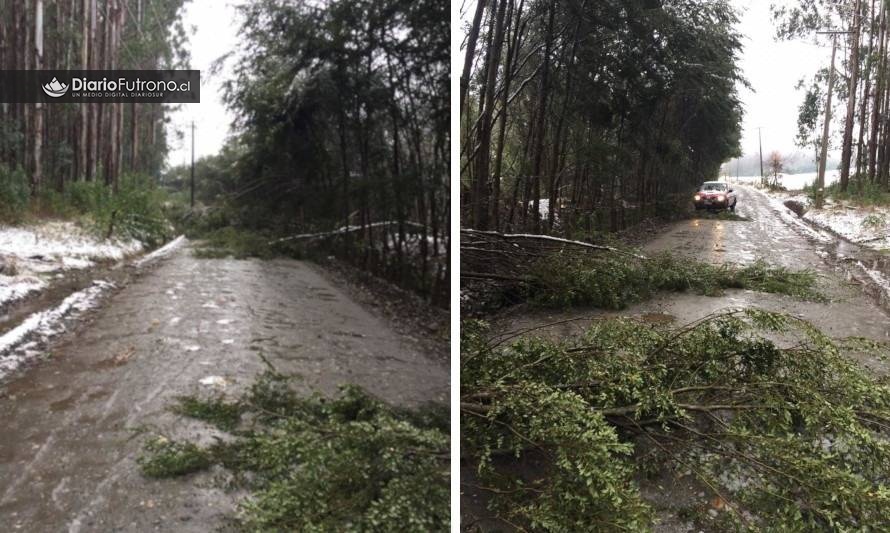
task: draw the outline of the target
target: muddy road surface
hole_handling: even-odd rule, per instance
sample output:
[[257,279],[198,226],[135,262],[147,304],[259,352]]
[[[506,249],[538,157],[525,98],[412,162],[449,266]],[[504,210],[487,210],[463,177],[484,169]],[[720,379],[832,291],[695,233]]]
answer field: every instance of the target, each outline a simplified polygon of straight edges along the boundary
[[242,494],[221,489],[224,471],[210,471],[181,479],[151,480],[143,477],[136,462],[146,438],[158,434],[210,443],[215,434],[204,424],[182,418],[168,411],[177,396],[192,394],[239,395],[266,367],[261,355],[280,371],[300,375],[299,388],[333,394],[341,384],[356,383],[383,399],[403,406],[448,401],[448,366],[395,333],[387,322],[355,302],[307,263],[290,260],[195,259],[187,245],[139,274],[44,349],[52,355],[0,384],[0,522],[4,531],[76,532],[149,531],[205,532],[226,528]]
[[[831,300],[825,303],[802,301],[788,296],[744,290],[727,290],[722,296],[712,297],[689,293],[663,293],[650,300],[613,314],[639,317],[645,320],[683,325],[718,311],[734,308],[756,307],[789,313],[810,321],[827,333],[835,337],[860,336],[882,341],[890,341],[890,316],[886,310],[887,300],[885,292],[870,280],[869,275],[888,276],[887,258],[876,252],[861,248],[809,225],[776,200],[753,188],[735,185],[738,196],[737,216],[747,220],[728,220],[706,215],[673,224],[643,247],[645,253],[668,251],[715,264],[726,263],[749,264],[761,258],[770,264],[796,269],[811,269],[818,274],[818,288]],[[596,310],[575,309],[566,312],[533,311],[520,307],[507,310],[493,320],[496,331],[507,332],[568,320],[572,321],[535,331],[544,334],[564,335],[581,331],[587,326],[584,317],[611,314]],[[890,370],[884,362],[862,356],[859,361],[878,372],[886,373]]]

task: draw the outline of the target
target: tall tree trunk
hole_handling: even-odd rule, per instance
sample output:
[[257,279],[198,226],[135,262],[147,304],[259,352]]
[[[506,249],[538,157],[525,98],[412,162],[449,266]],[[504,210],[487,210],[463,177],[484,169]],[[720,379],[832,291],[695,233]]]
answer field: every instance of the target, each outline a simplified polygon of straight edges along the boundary
[[[99,103],[95,102],[87,104],[90,108],[88,144],[88,156],[86,177],[89,180],[95,179],[97,175],[98,159],[98,146],[99,138],[98,134],[101,109]],[[90,0],[90,31],[89,38],[90,60],[91,70],[96,70],[100,68],[100,50],[97,39],[98,14],[97,7],[97,0]]]
[[[80,114],[79,135],[77,154],[77,163],[76,167],[77,179],[82,180],[86,179],[88,174],[87,169],[87,144],[89,125],[89,104],[83,103],[78,104]],[[82,0],[81,51],[81,68],[85,70],[89,69],[89,0]]]
[[486,0],[478,0],[475,13],[468,38],[463,70],[460,80],[460,111],[462,116],[465,111],[465,103],[469,86],[469,78],[471,74],[472,66],[474,58],[476,45],[480,30],[482,17],[485,8]]
[[871,126],[868,144],[868,178],[870,182],[874,182],[876,177],[877,153],[877,142],[880,120],[881,105],[884,95],[886,60],[886,11],[885,2],[882,1],[880,12],[880,29],[877,79],[876,79],[872,109]]
[[853,32],[852,38],[850,60],[851,69],[848,87],[848,96],[842,147],[841,173],[839,187],[843,193],[848,189],[852,151],[852,140],[859,67],[859,45],[861,26],[861,0],[856,0],[854,7]]
[[497,10],[494,22],[494,33],[492,42],[488,49],[485,97],[481,105],[481,115],[477,135],[476,171],[474,176],[475,192],[473,201],[474,227],[484,230],[488,228],[489,202],[492,119],[495,102],[497,77],[502,49],[504,29],[504,19],[508,0],[495,0],[497,4]]
[[538,132],[536,139],[537,143],[533,155],[532,179],[533,199],[533,227],[535,232],[539,232],[541,219],[540,214],[540,186],[543,163],[546,113],[549,94],[549,79],[551,55],[553,40],[553,30],[555,15],[555,3],[549,3],[549,15],[545,40],[545,48],[543,56],[544,66],[541,80],[539,98],[539,111],[537,127]]
[[863,182],[865,148],[864,144],[865,140],[864,136],[867,125],[867,113],[871,90],[871,72],[874,62],[874,37],[876,26],[875,0],[872,0],[869,13],[871,17],[871,21],[869,25],[869,37],[868,52],[864,80],[864,86],[860,100],[860,112],[856,162],[856,171],[860,188]]
[[[35,106],[33,152],[33,162],[31,178],[32,195],[38,195],[42,179],[42,147],[44,131],[43,124],[44,117],[43,114],[44,108],[42,102],[37,102]],[[35,45],[34,52],[35,70],[43,70],[43,0],[36,0],[35,9]]]

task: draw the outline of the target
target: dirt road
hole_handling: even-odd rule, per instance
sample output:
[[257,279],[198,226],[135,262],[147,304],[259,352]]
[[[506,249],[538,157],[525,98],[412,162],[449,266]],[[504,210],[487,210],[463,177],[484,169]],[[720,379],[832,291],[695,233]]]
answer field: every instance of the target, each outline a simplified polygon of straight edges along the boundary
[[[690,293],[663,293],[649,301],[629,307],[618,314],[685,324],[724,309],[754,306],[794,314],[810,321],[834,337],[861,336],[884,341],[890,340],[890,316],[868,292],[876,288],[863,285],[860,264],[886,270],[886,258],[809,226],[781,204],[754,188],[735,185],[738,196],[737,214],[749,220],[722,220],[704,217],[676,222],[643,248],[646,253],[669,251],[713,263],[750,263],[760,258],[771,264],[796,269],[811,269],[818,273],[818,287],[832,300],[827,303],[807,302],[781,295],[742,290],[729,290],[721,297],[711,297]],[[498,317],[496,330],[507,331],[579,317],[604,315],[601,311],[575,309],[568,312],[544,312],[513,309]],[[579,320],[548,329],[552,334],[566,334],[584,329],[585,321]],[[881,374],[890,371],[885,362],[863,357],[860,361]]]
[[387,323],[353,301],[306,263],[288,260],[195,259],[186,247],[138,276],[81,321],[85,322],[50,345],[51,357],[0,386],[0,523],[5,531],[75,532],[110,531],[214,531],[225,525],[241,495],[221,490],[219,480],[225,473],[216,470],[180,480],[148,480],[140,474],[136,460],[149,434],[210,441],[214,434],[205,425],[183,419],[167,410],[176,396],[201,392],[239,393],[264,367],[260,353],[280,371],[301,375],[300,387],[332,394],[340,384],[355,383],[386,400],[404,405],[447,400],[449,377],[445,362],[431,358],[398,336]]

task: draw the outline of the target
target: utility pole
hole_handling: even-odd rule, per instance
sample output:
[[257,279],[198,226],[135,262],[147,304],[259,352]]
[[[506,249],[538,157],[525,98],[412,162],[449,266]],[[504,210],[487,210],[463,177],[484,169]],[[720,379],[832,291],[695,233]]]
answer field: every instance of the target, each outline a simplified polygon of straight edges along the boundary
[[765,184],[764,183],[763,161],[762,150],[762,144],[761,127],[758,127],[759,151],[760,165],[760,169],[761,185]]
[[834,68],[837,44],[837,35],[851,33],[843,31],[820,31],[816,34],[824,34],[831,35],[832,41],[832,51],[828,82],[828,87],[824,117],[823,132],[819,163],[815,188],[815,207],[819,209],[823,206],[824,184],[825,170],[827,163],[827,155],[828,139],[830,124],[831,104],[834,81]]
[[194,164],[195,160],[194,156],[195,150],[195,127],[194,120],[192,120],[191,125],[191,168],[190,191],[190,206],[192,210],[194,208],[195,200],[195,169]]

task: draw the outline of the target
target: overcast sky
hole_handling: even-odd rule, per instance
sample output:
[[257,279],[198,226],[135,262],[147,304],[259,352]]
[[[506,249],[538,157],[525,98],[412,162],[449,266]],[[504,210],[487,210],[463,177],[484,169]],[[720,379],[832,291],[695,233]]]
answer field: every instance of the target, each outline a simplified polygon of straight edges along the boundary
[[758,148],[758,127],[762,127],[763,152],[768,155],[773,149],[785,153],[799,151],[808,152],[794,146],[794,138],[797,132],[797,113],[804,94],[794,88],[802,77],[809,81],[818,69],[829,64],[831,51],[830,45],[818,45],[798,41],[790,42],[778,42],[774,39],[775,27],[770,15],[770,0],[733,0],[740,13],[740,22],[738,29],[743,36],[744,50],[739,62],[744,75],[751,85],[753,90],[742,89],[740,93],[745,109],[741,147],[744,154],[756,153]]
[[[195,148],[196,158],[217,153],[225,141],[233,117],[223,104],[220,89],[221,83],[230,73],[226,70],[212,78],[210,76],[210,67],[214,60],[238,46],[237,32],[238,28],[236,11],[232,0],[193,0],[185,5],[184,21],[187,31],[195,30],[190,37],[191,67],[201,71],[201,102],[197,104],[182,104],[180,110],[173,113],[167,129],[171,147],[168,157],[168,165],[173,166],[189,162],[191,156],[190,123],[194,119],[196,128]],[[176,138],[175,131],[181,131],[186,135],[180,140]]]

